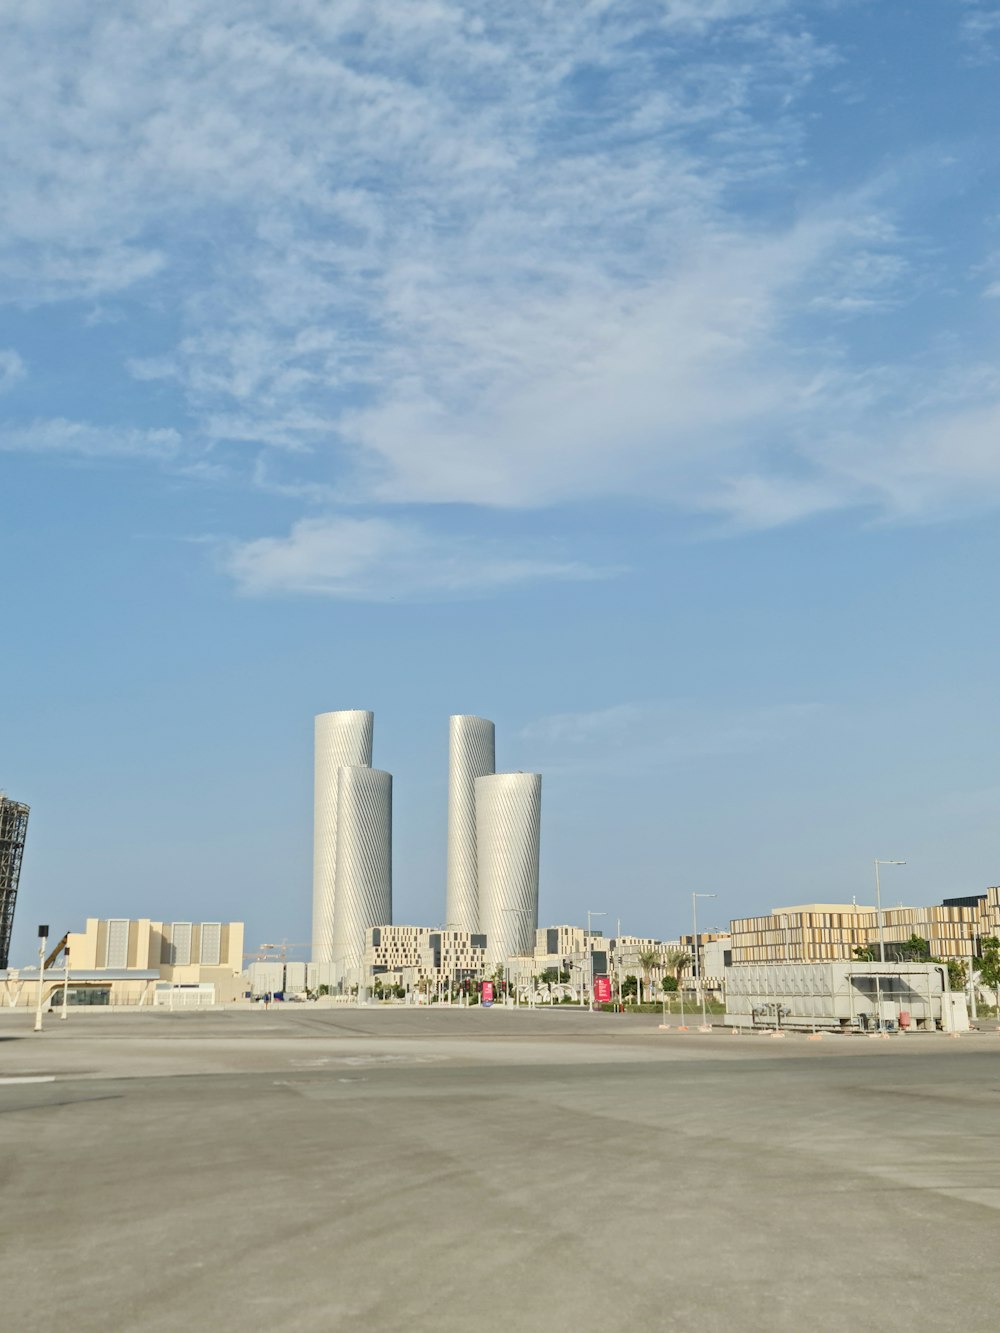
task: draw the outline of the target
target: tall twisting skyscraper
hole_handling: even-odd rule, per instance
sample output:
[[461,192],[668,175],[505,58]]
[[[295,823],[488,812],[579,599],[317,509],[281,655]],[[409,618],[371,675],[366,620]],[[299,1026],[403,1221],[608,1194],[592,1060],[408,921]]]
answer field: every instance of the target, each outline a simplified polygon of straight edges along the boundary
[[454,715],[450,719],[446,924],[465,931],[478,932],[480,928],[476,842],[475,779],[495,773],[495,727],[492,721],[473,715]]
[[340,767],[338,777],[338,821],[333,953],[340,978],[361,980],[359,973],[364,953],[366,932],[371,926],[391,925],[392,918],[392,775],[384,771],[363,767]]
[[346,766],[370,767],[372,760],[373,712],[360,710],[321,713],[315,717],[313,914],[312,929],[312,959],[319,964],[334,961],[334,912],[336,881],[338,826],[338,770]]
[[540,773],[504,773],[478,778],[475,783],[479,913],[480,928],[487,935],[487,964],[501,963],[508,955],[532,952],[538,921],[541,779]]

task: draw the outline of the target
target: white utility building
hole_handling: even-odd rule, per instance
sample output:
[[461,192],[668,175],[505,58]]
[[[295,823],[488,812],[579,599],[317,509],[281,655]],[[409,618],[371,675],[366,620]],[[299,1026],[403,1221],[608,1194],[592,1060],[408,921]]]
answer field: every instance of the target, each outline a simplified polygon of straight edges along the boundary
[[476,837],[476,779],[495,773],[495,727],[493,721],[473,715],[454,715],[450,718],[446,911],[445,921],[450,928],[473,933],[480,931],[480,921]]

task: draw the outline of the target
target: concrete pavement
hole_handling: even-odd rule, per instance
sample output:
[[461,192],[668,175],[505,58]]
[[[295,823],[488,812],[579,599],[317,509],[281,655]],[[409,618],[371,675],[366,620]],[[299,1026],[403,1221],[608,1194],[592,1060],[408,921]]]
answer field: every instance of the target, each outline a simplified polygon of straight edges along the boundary
[[0,1296],[5,1328],[29,1328],[43,1308],[46,1322],[86,1330],[373,1328],[446,1331],[498,1325],[510,1333],[544,1328],[745,1329],[939,1328],[946,1319],[969,1329],[992,1327],[993,1253],[1000,1201],[1000,1035],[911,1036],[882,1040],[661,1033],[649,1017],[475,1010],[315,1010],[292,1005],[266,1013],[74,1014],[35,1037],[29,1015],[0,1012],[0,1125],[3,1131]]

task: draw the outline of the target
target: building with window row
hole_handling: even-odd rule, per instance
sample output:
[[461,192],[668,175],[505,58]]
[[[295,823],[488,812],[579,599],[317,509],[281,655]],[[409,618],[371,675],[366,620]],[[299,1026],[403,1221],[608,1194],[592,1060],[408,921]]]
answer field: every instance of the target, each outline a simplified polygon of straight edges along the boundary
[[[244,995],[243,960],[244,925],[240,922],[158,922],[147,919],[87,919],[84,931],[67,933],[53,948],[45,964],[42,999],[60,1003],[65,986],[69,1005],[165,1005],[178,1006],[231,1002]],[[37,1003],[38,969],[11,969],[0,975],[3,1004],[14,1006]]]
[[[730,949],[733,964],[848,961],[857,956],[857,952],[877,948],[879,940],[879,913],[874,905],[851,904],[810,903],[774,909],[769,915],[732,920]],[[984,937],[1000,935],[1000,887],[991,887],[981,894],[944,900],[940,905],[927,907],[885,907],[882,913],[882,928],[888,960],[914,935],[927,940],[932,957],[965,960],[980,952],[979,941]]]

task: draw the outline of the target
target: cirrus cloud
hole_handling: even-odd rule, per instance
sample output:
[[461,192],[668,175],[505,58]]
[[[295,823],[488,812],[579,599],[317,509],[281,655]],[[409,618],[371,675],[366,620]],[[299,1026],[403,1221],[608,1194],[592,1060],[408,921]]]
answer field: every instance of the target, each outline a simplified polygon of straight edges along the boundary
[[257,596],[295,594],[368,601],[433,600],[484,595],[508,587],[544,580],[575,580],[605,577],[615,572],[557,558],[543,552],[479,538],[428,533],[417,525],[384,519],[334,516],[297,521],[287,537],[224,543],[219,550],[220,562],[242,593]]

